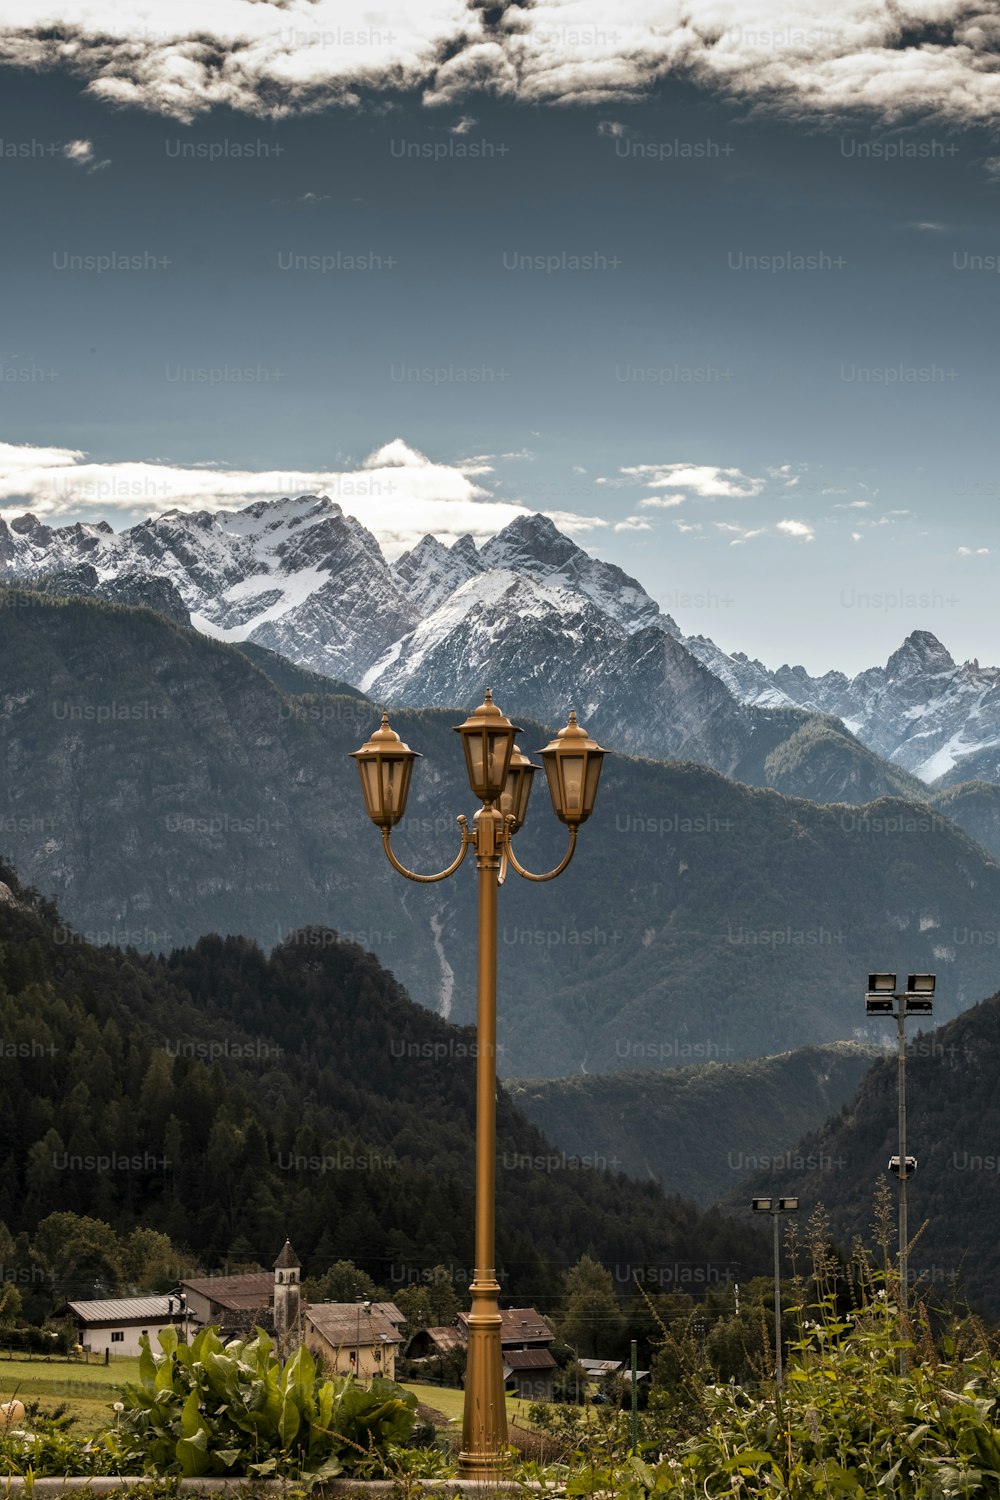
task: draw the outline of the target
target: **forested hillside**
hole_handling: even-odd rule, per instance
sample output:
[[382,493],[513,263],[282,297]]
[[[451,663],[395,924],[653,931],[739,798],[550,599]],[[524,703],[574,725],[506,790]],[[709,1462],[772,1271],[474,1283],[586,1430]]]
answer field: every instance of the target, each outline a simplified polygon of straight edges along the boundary
[[[139,1225],[162,1231],[196,1263],[210,1267],[233,1255],[267,1264],[289,1234],[311,1276],[349,1258],[390,1289],[443,1262],[467,1285],[473,1220],[474,1037],[417,1007],[371,955],[321,929],[303,930],[268,957],[251,941],[210,937],[166,957],[89,946],[63,926],[53,906],[22,890],[13,871],[0,866],[0,1083],[2,1216],[13,1234],[30,1231],[55,1209],[95,1216],[125,1234]],[[555,1300],[564,1271],[586,1251],[619,1268],[684,1263],[740,1266],[742,1276],[766,1266],[766,1247],[753,1227],[663,1196],[660,1190],[562,1156],[500,1093],[498,1109],[498,1247],[505,1297],[546,1303]],[[76,1294],[94,1293],[85,1277]]]

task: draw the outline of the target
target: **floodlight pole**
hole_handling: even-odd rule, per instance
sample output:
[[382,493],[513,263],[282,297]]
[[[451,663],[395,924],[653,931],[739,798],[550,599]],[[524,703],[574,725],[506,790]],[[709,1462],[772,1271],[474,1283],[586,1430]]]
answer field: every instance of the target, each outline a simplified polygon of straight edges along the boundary
[[773,1226],[774,1288],[775,1377],[777,1390],[781,1388],[783,1381],[782,1323],[781,1317],[779,1220],[782,1213],[799,1211],[799,1199],[795,1197],[782,1197],[776,1198],[765,1197],[754,1199],[751,1206],[754,1212],[769,1212]]
[[900,1352],[899,1367],[902,1375],[908,1367],[907,1341],[909,1328],[908,1309],[909,1301],[907,1183],[910,1172],[910,1160],[907,1155],[905,1066],[906,1056],[905,1021],[909,1014],[930,1014],[936,983],[934,974],[910,974],[905,991],[897,990],[895,973],[876,972],[869,975],[866,1008],[869,1014],[893,1015],[897,1023],[898,1055],[898,1157],[890,1164],[898,1177],[898,1296]]
[[906,1123],[905,1066],[906,1056],[905,1024],[906,1012],[905,1002],[901,996],[897,1002],[898,1048],[898,1125],[899,1179],[898,1192],[899,1306],[901,1343],[900,1352],[900,1373],[904,1374],[907,1367],[907,1352],[905,1346],[908,1327],[908,1246]]

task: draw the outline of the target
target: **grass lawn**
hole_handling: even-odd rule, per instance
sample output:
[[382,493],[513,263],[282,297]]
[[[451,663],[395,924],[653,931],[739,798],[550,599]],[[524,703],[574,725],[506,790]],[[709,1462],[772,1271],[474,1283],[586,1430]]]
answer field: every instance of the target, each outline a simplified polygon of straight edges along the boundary
[[89,1435],[110,1421],[111,1404],[115,1398],[115,1387],[123,1381],[138,1379],[138,1358],[117,1358],[107,1366],[95,1361],[89,1365],[77,1360],[0,1358],[0,1402],[16,1398],[26,1403],[39,1401],[43,1412],[50,1412],[58,1405],[65,1405],[73,1417],[72,1427],[75,1432]]
[[[457,1427],[461,1427],[464,1409],[464,1390],[438,1385],[409,1382],[404,1385],[405,1389],[414,1393],[422,1404],[441,1412],[447,1417],[453,1419]],[[507,1394],[506,1401],[508,1420],[524,1427],[529,1426],[528,1411],[532,1403]]]

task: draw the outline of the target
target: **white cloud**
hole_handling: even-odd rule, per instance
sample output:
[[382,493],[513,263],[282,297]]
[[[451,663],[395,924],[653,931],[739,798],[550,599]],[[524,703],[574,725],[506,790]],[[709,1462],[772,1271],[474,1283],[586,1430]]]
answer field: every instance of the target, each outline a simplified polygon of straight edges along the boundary
[[620,472],[630,479],[636,479],[650,488],[683,488],[703,498],[747,498],[759,494],[764,487],[765,481],[747,476],[738,469],[683,463],[649,464],[621,468]]
[[[860,116],[891,123],[922,115],[948,123],[990,125],[1000,115],[1000,19],[987,0],[897,0],[891,7],[872,0],[682,0],[633,0],[610,19],[607,0],[541,0],[509,4],[494,25],[483,7],[456,0],[341,0],[187,0],[152,7],[147,0],[60,0],[55,10],[35,0],[7,0],[0,32],[0,62],[32,69],[63,67],[86,80],[91,93],[115,105],[138,106],[186,120],[219,106],[266,117],[332,105],[357,106],[366,92],[422,89],[427,104],[464,102],[477,93],[541,104],[611,106],[647,93],[670,77],[683,78],[707,90],[791,115],[829,121]],[[625,129],[616,117],[602,122],[608,135]]]
[[636,516],[628,516],[622,521],[615,524],[613,528],[614,532],[643,531],[648,531],[652,530],[650,522],[644,518]]
[[451,128],[450,133],[456,135],[463,135],[469,133],[477,123],[474,117],[470,116],[462,116]]
[[862,537],[861,533],[857,532],[852,532],[851,537],[852,541],[857,542],[861,541]]
[[871,508],[873,502],[862,500],[858,500],[851,502],[849,502],[846,508],[853,509],[864,509]]
[[790,537],[808,541],[814,540],[815,534],[813,527],[804,521],[792,519],[787,519],[778,522],[776,528],[782,534]]
[[[238,509],[256,501],[302,494],[326,494],[371,530],[390,555],[413,544],[428,531],[449,542],[468,532],[483,539],[524,513],[527,507],[496,499],[459,466],[436,463],[398,438],[375,450],[355,469],[283,472],[237,470],[209,461],[180,465],[152,462],[90,462],[81,450],[0,444],[0,517],[10,521],[29,509],[46,522],[57,524],[66,516],[99,519],[111,513],[126,522],[170,509],[184,511]],[[562,530],[584,533],[609,524],[599,517],[555,510],[546,512]]]
[[957,554],[962,557],[979,556],[983,556],[990,555],[990,549],[986,547],[981,547],[974,549],[964,546],[960,546],[957,550]]
[[686,496],[681,495],[677,496],[647,496],[640,499],[638,503],[641,508],[655,508],[668,509],[680,507],[685,501]]
[[598,123],[597,130],[598,135],[616,138],[624,137],[627,133],[627,127],[623,122],[612,120],[602,120]]
[[780,466],[767,468],[766,472],[770,478],[783,482],[786,486],[791,487],[799,485],[802,476],[794,470],[792,465],[787,463]]
[[907,227],[913,228],[925,232],[945,232],[948,226],[940,222],[926,221],[917,221],[908,223]]
[[677,519],[674,524],[678,531],[683,534],[694,533],[701,532],[703,528],[701,523],[688,523]]
[[1000,156],[986,158],[983,164],[988,176],[994,180],[1000,181]]
[[84,139],[74,139],[67,142],[63,147],[63,155],[70,161],[85,168],[90,172],[97,172],[110,165],[110,158],[98,160],[95,155],[92,141]]
[[714,522],[714,528],[730,536],[729,546],[740,546],[753,539],[765,533],[766,528],[761,527],[749,529],[733,523],[723,522]]

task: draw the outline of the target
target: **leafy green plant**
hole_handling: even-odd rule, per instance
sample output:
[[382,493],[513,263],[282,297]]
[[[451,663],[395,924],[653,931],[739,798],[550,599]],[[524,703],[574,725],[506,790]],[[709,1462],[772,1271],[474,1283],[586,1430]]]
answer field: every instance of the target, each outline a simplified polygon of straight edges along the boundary
[[189,1346],[179,1341],[176,1330],[168,1327],[157,1335],[163,1354],[154,1355],[147,1336],[141,1342],[139,1381],[121,1387],[122,1412],[103,1438],[119,1461],[136,1463],[144,1472],[163,1475],[289,1477],[316,1482],[342,1473],[367,1474],[384,1472],[389,1454],[410,1435],[415,1422],[416,1398],[391,1381],[376,1378],[369,1389],[358,1385],[352,1377],[324,1378],[304,1345],[283,1366],[275,1355],[272,1340],[260,1328],[252,1341],[223,1344],[215,1327],[201,1330]]
[[82,1441],[68,1430],[73,1417],[60,1408],[48,1414],[41,1414],[37,1403],[28,1402],[24,1426],[0,1430],[0,1471],[8,1476],[22,1476],[28,1479],[53,1476],[95,1476],[121,1473],[118,1462],[104,1443],[92,1440]]

